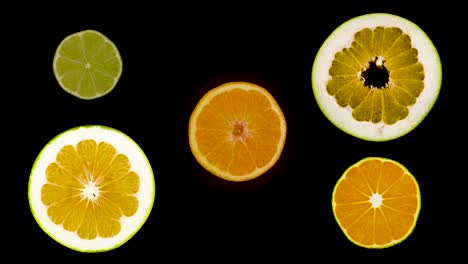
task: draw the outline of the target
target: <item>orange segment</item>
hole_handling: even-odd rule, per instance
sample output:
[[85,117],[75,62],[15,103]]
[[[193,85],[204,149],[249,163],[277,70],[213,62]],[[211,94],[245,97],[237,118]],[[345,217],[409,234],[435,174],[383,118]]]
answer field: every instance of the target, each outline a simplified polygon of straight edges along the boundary
[[390,162],[385,162],[383,167],[385,171],[382,173],[385,173],[385,177],[382,177],[379,183],[379,188],[378,192],[382,194],[387,193],[386,196],[388,196],[388,188],[389,188],[397,182],[403,176],[404,172],[404,170],[400,167]]
[[196,135],[199,141],[198,142],[199,150],[205,155],[209,155],[214,152],[218,151],[222,148],[224,149],[229,146],[224,146],[224,143],[230,141],[229,135],[224,129],[208,128],[201,128],[197,130]]
[[382,211],[385,216],[388,226],[391,231],[392,239],[396,240],[400,240],[406,236],[407,236],[408,230],[411,230],[415,222],[415,218],[413,214],[407,214],[401,211],[392,209],[382,205]]
[[420,201],[419,188],[416,180],[412,175],[402,164],[389,159],[374,157],[369,157],[358,162],[349,167],[338,181],[333,192],[332,203],[333,213],[338,224],[350,241],[360,246],[368,248],[385,248],[399,243],[408,237],[415,227],[420,209]]
[[382,165],[380,160],[371,160],[362,163],[358,166],[359,170],[359,174],[361,175],[362,179],[367,185],[372,193],[372,194],[377,192],[379,181],[381,177],[381,175]]
[[[337,186],[335,197],[335,201],[337,205],[348,204],[353,204],[363,202],[367,203],[371,194],[370,194],[368,186],[366,182],[361,179],[363,178],[346,177],[347,180],[342,182],[341,184]],[[356,168],[353,172],[357,172]]]
[[209,152],[206,157],[207,161],[209,162],[221,170],[226,171],[228,170],[228,165],[229,167],[233,158],[233,147],[231,143],[227,141],[223,141],[223,142]]
[[390,244],[393,240],[393,237],[391,233],[392,232],[387,219],[382,210],[375,210],[375,216],[374,237],[374,244],[379,245],[386,245]]
[[362,214],[357,220],[348,226],[347,231],[348,235],[353,238],[355,242],[360,244],[367,245],[373,245],[375,240],[374,235],[374,219],[375,221],[374,213],[374,209],[369,209]]
[[397,211],[408,214],[409,215],[413,215],[417,212],[418,208],[417,205],[418,203],[416,194],[412,195],[395,198],[385,198],[383,202],[384,206]]
[[250,173],[256,169],[255,162],[251,156],[251,155],[245,144],[238,142],[236,142],[232,151],[232,159],[230,164],[228,168],[228,172],[233,175],[238,175],[242,176]]
[[359,202],[355,203],[337,204],[335,211],[337,216],[341,219],[341,224],[345,229],[349,226],[354,223],[361,217],[370,209],[371,205],[370,203],[366,202]]
[[286,122],[283,114],[279,106],[271,94],[264,88],[248,82],[230,82],[221,85],[211,90],[203,96],[193,111],[189,123],[189,141],[192,152],[197,161],[207,170],[218,177],[231,181],[244,181],[256,178],[264,173],[274,165],[279,158],[284,146],[286,134]]

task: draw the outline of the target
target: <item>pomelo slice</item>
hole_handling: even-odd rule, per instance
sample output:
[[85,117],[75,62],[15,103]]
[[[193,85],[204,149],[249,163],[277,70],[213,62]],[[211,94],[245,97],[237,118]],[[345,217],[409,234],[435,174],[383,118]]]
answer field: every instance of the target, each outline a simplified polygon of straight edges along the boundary
[[53,138],[42,150],[34,163],[30,176],[28,193],[30,208],[35,219],[41,228],[53,239],[63,245],[74,250],[84,252],[101,252],[111,250],[120,246],[130,239],[142,226],[148,217],[152,208],[155,196],[155,186],[152,169],[142,149],[130,138],[123,133],[110,127],[100,126],[81,126],[66,131]]
[[372,141],[385,141],[400,137],[408,133],[421,123],[433,106],[440,92],[442,74],[440,58],[435,47],[430,39],[421,28],[411,21],[396,15],[384,13],[374,13],[356,17],[344,23],[331,33],[319,50],[313,64],[312,71],[312,83],[314,96],[322,112],[335,126],[349,134],[362,139]]

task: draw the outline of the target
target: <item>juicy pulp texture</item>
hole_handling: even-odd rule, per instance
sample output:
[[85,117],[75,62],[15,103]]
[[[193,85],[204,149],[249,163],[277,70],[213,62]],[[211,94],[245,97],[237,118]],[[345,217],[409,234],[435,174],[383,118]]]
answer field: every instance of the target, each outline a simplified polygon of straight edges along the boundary
[[281,123],[277,113],[272,108],[270,103],[262,93],[253,90],[233,89],[233,90],[216,95],[209,103],[205,105],[199,114],[196,126],[196,138],[200,152],[207,159],[209,163],[221,170],[226,171],[233,175],[244,175],[253,172],[255,169],[263,167],[269,163],[277,151],[277,147],[281,137]]
[[56,161],[48,165],[46,172],[47,181],[42,188],[42,202],[47,208],[47,214],[54,223],[71,232],[77,232],[78,236],[84,239],[93,239],[97,237],[112,237],[119,233],[121,229],[120,218],[124,216],[132,216],[138,208],[138,200],[136,196],[140,185],[139,176],[131,170],[130,162],[124,154],[117,153],[114,147],[108,143],[91,140],[84,140],[78,143],[76,147],[69,145],[64,146],[57,155]]
[[[344,231],[355,243],[368,247],[385,247],[398,242],[405,238],[413,230],[419,211],[420,203],[419,189],[414,177],[393,162],[376,159],[368,159],[350,168],[338,183],[334,192],[333,203],[334,212],[338,222]],[[376,196],[380,198],[378,206],[374,206],[373,202]]]

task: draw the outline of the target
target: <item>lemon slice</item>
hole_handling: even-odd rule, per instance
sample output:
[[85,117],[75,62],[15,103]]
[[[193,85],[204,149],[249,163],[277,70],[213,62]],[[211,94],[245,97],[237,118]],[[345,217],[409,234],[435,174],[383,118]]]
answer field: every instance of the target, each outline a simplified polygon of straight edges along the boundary
[[328,37],[319,50],[314,62],[312,70],[312,82],[314,95],[321,110],[324,114],[335,126],[349,134],[362,139],[372,141],[383,141],[398,138],[408,133],[422,122],[433,106],[440,92],[442,76],[441,63],[437,50],[430,39],[421,28],[409,20],[392,14],[378,13],[362,15],[349,20],[342,24]]
[[81,126],[63,132],[50,141],[42,150],[35,161],[30,175],[28,192],[30,208],[35,219],[41,228],[53,239],[63,245],[74,250],[84,252],[101,252],[111,250],[120,246],[130,239],[142,226],[148,217],[152,208],[155,196],[155,186],[152,169],[145,155],[138,145],[130,138],[121,132],[111,128],[102,126]]
[[94,30],[85,30],[67,36],[59,45],[56,51],[53,62],[53,70],[56,78],[60,86],[67,92],[81,99],[95,99],[104,96],[113,90],[117,83],[122,73],[122,60],[119,52],[114,43],[101,33]]

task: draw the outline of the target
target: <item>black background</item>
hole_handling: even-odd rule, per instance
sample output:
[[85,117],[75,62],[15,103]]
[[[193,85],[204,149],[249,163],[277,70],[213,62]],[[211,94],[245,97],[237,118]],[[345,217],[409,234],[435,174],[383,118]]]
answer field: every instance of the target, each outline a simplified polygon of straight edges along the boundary
[[[458,198],[457,188],[467,172],[456,169],[463,167],[464,143],[460,141],[464,128],[456,123],[465,118],[463,110],[454,103],[463,88],[459,68],[465,58],[457,52],[459,35],[451,33],[463,25],[457,11],[460,7],[449,5],[432,5],[426,2],[409,6],[405,1],[349,1],[345,4],[328,1],[317,5],[231,3],[198,5],[173,4],[133,5],[113,3],[109,8],[86,4],[46,7],[42,6],[12,9],[14,15],[5,20],[6,68],[3,107],[6,153],[3,165],[14,170],[2,176],[9,181],[2,189],[7,191],[8,203],[3,218],[9,220],[5,252],[16,257],[30,256],[38,260],[61,257],[77,260],[133,258],[156,261],[185,259],[200,261],[236,259],[268,261],[286,257],[292,262],[324,259],[331,260],[349,257],[404,258],[433,256],[452,257],[461,253],[455,241],[464,232],[458,224],[461,209],[466,206]],[[418,24],[432,40],[442,60],[443,80],[440,95],[430,113],[418,127],[403,137],[386,142],[370,142],[352,137],[332,125],[320,111],[313,96],[310,77],[313,60],[322,43],[334,29],[350,18],[372,12],[386,12],[402,16]],[[155,203],[147,222],[126,244],[109,252],[90,254],[73,251],[57,243],[40,229],[30,211],[27,195],[30,170],[41,149],[56,135],[72,127],[93,124],[109,126],[124,132],[139,144],[149,159],[155,175],[156,189]],[[227,184],[217,181],[198,164],[191,154],[188,142],[188,123],[191,112],[202,95],[217,84],[232,80],[246,80],[261,84],[271,92],[284,112],[288,128],[285,147],[278,163],[260,179],[247,184]],[[368,250],[352,244],[339,229],[331,210],[331,195],[335,183],[348,166],[369,155],[394,159],[405,165],[419,181],[422,199],[421,212],[414,232],[402,243],[383,250]],[[62,90],[55,79],[52,69],[53,56],[61,40],[69,34],[85,29],[95,29],[110,38],[119,49],[123,62],[123,73],[115,89],[104,97],[89,101],[78,99]]]

